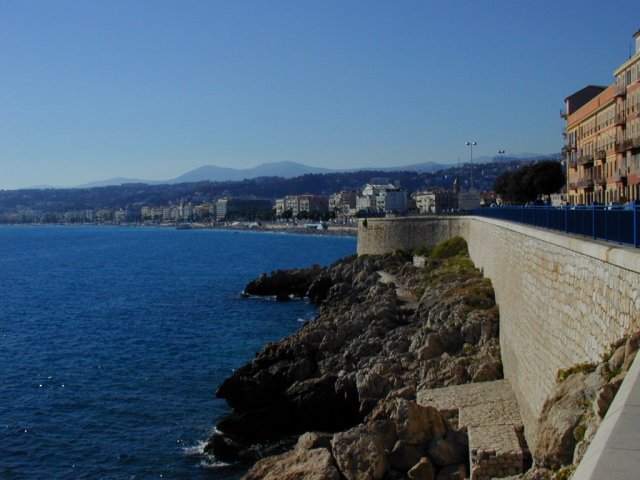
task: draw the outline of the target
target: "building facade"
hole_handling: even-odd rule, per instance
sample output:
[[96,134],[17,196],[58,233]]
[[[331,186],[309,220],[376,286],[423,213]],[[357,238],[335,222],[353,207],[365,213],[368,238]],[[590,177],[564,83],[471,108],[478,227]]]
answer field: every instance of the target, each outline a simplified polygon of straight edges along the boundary
[[325,215],[328,211],[328,197],[320,195],[315,195],[306,194],[302,195],[292,195],[276,200],[275,204],[276,216],[281,217],[287,212],[291,212],[291,216],[296,217],[301,213],[303,213],[314,215]]
[[440,214],[458,210],[458,195],[455,191],[441,190],[439,191],[428,191],[418,192],[413,195],[416,203],[416,207],[420,213],[427,214]]
[[356,199],[356,210],[361,211],[396,213],[402,213],[407,211],[408,207],[407,194],[406,190],[399,188],[392,184],[366,184],[361,193]]
[[615,82],[609,86],[588,86],[573,94],[565,99],[566,111],[561,114],[566,120],[564,155],[566,164],[568,202],[572,204],[582,204],[601,203],[606,204],[640,200],[640,30],[634,34],[636,52],[614,72]]

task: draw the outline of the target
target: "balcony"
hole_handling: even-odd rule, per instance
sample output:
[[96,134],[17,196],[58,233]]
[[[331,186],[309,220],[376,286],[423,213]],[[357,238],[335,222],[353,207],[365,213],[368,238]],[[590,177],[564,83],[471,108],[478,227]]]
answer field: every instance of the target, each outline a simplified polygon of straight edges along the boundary
[[606,186],[607,182],[607,180],[606,176],[601,173],[596,173],[594,176],[594,181],[595,185],[602,186]]
[[615,153],[622,153],[625,151],[624,142],[625,141],[618,141],[616,142],[615,143]]
[[606,150],[602,149],[596,151],[595,158],[598,160],[605,160],[607,155],[606,152]]
[[617,186],[622,187],[626,185],[626,181],[627,179],[626,175],[624,175],[620,173],[616,174],[615,174],[609,179],[611,180],[617,184]]
[[560,110],[560,117],[564,119],[567,119],[568,115],[566,111]]
[[569,158],[568,160],[568,164],[570,168],[576,169],[577,167],[577,162],[575,157],[573,158]]
[[623,112],[618,112],[615,116],[615,125],[617,125],[617,126],[626,124],[626,114]]
[[592,188],[594,183],[592,178],[584,178],[580,179],[579,179],[577,183],[577,187],[581,189],[587,189]]
[[625,97],[626,95],[626,86],[618,85],[616,88],[615,96],[618,97]]
[[569,190],[576,190],[577,188],[577,183],[575,182],[570,182],[569,185]]
[[579,165],[583,165],[592,164],[594,160],[594,159],[593,155],[582,155],[577,158],[577,164]]

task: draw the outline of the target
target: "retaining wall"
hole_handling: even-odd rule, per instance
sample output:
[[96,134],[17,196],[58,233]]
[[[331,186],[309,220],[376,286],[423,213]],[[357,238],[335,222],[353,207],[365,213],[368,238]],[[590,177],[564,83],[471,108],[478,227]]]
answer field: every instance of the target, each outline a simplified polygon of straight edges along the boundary
[[366,229],[361,223],[358,234],[358,254],[378,254],[397,249],[413,249],[419,246],[432,246],[451,236],[460,235],[468,241],[471,259],[492,282],[500,312],[500,340],[505,377],[510,381],[518,401],[528,443],[532,443],[536,430],[536,422],[544,400],[553,388],[558,370],[583,362],[599,360],[612,342],[630,332],[640,330],[640,254],[634,249],[564,235],[508,222],[478,217],[409,217],[396,219],[368,219]]

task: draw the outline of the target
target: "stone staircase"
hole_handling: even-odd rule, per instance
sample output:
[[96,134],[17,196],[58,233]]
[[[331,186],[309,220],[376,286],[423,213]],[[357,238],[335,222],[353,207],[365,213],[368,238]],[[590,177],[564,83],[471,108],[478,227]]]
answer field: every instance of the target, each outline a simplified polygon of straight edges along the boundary
[[416,398],[420,405],[430,405],[441,411],[459,429],[466,430],[469,438],[470,462],[470,480],[487,480],[506,477],[523,473],[529,454],[524,438],[524,429],[517,403],[510,384],[507,380],[494,381],[453,386],[419,391]]

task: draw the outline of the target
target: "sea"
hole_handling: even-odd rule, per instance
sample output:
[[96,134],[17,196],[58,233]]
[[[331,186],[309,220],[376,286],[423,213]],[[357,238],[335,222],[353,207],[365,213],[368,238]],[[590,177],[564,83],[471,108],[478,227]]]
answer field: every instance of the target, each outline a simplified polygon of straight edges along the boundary
[[203,446],[219,419],[231,409],[214,395],[217,387],[227,376],[252,358],[267,342],[283,338],[314,318],[316,309],[303,300],[280,303],[268,298],[242,298],[240,294],[245,284],[264,271],[324,264],[355,253],[355,238],[310,235],[136,227],[56,226],[0,227],[0,479],[238,479],[244,472],[241,467],[225,465],[203,455]]

